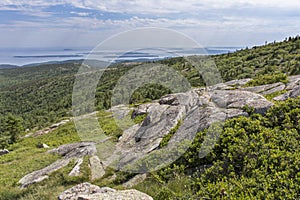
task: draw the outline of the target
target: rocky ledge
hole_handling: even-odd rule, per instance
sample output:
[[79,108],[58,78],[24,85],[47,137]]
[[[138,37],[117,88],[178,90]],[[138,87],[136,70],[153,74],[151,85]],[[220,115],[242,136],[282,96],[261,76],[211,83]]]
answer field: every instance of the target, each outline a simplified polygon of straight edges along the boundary
[[[132,114],[132,118],[142,115],[147,115],[144,121],[124,131],[122,137],[120,137],[113,155],[119,155],[107,160],[110,162],[102,161],[107,165],[117,161],[119,169],[127,169],[131,168],[131,170],[139,173],[157,169],[159,163],[152,162],[148,163],[143,163],[149,167],[143,169],[133,165],[141,160],[146,160],[153,152],[158,160],[163,160],[172,159],[169,157],[157,157],[159,150],[162,156],[165,152],[160,149],[160,145],[164,137],[181,122],[180,126],[169,142],[169,144],[173,143],[173,147],[180,145],[183,140],[192,140],[196,133],[208,128],[213,124],[220,122],[224,122],[226,119],[241,116],[248,116],[250,111],[264,115],[270,107],[274,105],[272,101],[268,100],[263,96],[268,94],[285,93],[273,99],[276,100],[285,100],[288,98],[294,98],[300,95],[300,76],[292,76],[288,84],[278,83],[252,87],[244,87],[252,79],[235,80],[205,88],[198,88],[187,92],[167,95],[155,102],[141,105],[136,108]],[[120,116],[117,109],[115,108],[116,116]],[[171,144],[168,148],[172,148]],[[176,156],[172,158],[176,160]]]

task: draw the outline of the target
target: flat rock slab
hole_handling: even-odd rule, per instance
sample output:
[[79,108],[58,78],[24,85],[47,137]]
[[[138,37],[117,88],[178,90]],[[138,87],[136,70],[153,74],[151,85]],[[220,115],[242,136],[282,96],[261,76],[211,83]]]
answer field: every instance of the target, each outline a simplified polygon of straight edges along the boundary
[[29,174],[28,174],[18,181],[21,185],[21,188],[24,188],[32,184],[40,182],[44,180],[45,179],[47,179],[49,174],[58,170],[68,165],[70,161],[70,159],[61,159],[44,168],[33,172]]
[[295,86],[292,90],[291,90],[282,95],[278,96],[274,98],[273,99],[273,100],[278,101],[284,101],[288,99],[289,98],[296,98],[300,96],[300,85]]
[[272,106],[273,106],[273,103],[272,103],[263,97],[262,95],[247,91],[239,91],[237,90],[233,91],[217,90],[213,92],[212,96],[212,100],[217,106],[221,108],[232,109],[238,109],[242,110],[246,106],[252,107],[254,108],[256,113],[263,114]]
[[279,91],[283,90],[285,87],[286,86],[282,83],[280,82],[278,83],[270,84],[258,86],[250,87],[243,88],[242,90],[251,92],[265,94],[269,93],[269,94]]

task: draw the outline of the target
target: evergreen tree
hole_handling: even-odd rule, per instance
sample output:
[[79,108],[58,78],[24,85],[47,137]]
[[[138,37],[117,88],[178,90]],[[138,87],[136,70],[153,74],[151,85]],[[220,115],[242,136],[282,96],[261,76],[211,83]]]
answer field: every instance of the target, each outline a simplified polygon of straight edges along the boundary
[[0,118],[0,148],[4,148],[8,146],[10,144],[12,144],[17,141],[18,137],[22,130],[23,129],[21,123],[22,120],[19,118],[9,113],[9,114],[5,116]]

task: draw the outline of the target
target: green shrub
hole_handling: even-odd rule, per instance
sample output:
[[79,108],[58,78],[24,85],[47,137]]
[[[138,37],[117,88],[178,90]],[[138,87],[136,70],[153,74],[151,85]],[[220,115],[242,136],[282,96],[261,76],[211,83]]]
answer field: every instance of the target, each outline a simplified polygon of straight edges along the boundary
[[254,86],[258,86],[263,85],[276,83],[281,82],[285,84],[288,83],[288,76],[286,74],[280,73],[276,73],[278,74],[271,74],[263,75],[256,77],[252,80],[248,82],[245,86],[245,87]]
[[168,134],[164,136],[161,142],[160,143],[159,147],[161,148],[167,145],[170,140],[172,137],[176,132],[179,128],[181,126],[182,120],[180,120],[176,123],[178,124],[173,128],[172,128]]
[[[143,183],[152,189],[146,189],[144,185],[140,184],[137,188],[150,194],[156,199],[183,199],[187,196],[191,198],[210,199],[294,199],[299,198],[300,178],[299,168],[300,164],[299,126],[300,118],[300,98],[290,99],[285,102],[279,102],[267,112],[265,116],[257,114],[251,114],[250,117],[240,117],[227,120],[224,125],[222,133],[219,140],[212,151],[204,158],[199,158],[199,151],[207,131],[201,132],[197,134],[193,143],[187,152],[173,164],[157,172],[156,177],[151,181]],[[186,193],[182,193],[175,188],[180,188],[187,184],[183,181],[175,181],[178,176],[178,172],[183,173],[183,177],[193,176],[190,180],[191,184],[187,186]]]

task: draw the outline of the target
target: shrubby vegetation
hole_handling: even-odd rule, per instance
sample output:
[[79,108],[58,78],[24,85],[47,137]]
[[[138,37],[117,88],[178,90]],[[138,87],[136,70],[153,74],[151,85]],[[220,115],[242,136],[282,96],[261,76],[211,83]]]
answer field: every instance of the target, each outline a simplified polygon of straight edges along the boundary
[[206,158],[199,159],[198,154],[205,136],[206,131],[198,133],[190,149],[178,160],[173,164],[166,168],[157,172],[150,177],[148,181],[137,186],[136,188],[149,193],[156,199],[233,199],[295,199],[299,198],[300,184],[300,142],[299,137],[300,125],[300,98],[295,99],[290,99],[285,102],[279,103],[268,111],[265,117],[258,114],[253,114],[249,117],[241,117],[227,120],[220,138],[214,149]]
[[272,74],[280,72],[289,75],[295,75],[300,74],[300,37],[298,36],[293,38],[292,37],[288,38],[281,42],[272,42],[267,45],[259,47],[254,47],[250,49],[247,48],[243,50],[230,54],[230,53],[217,56],[213,56],[224,80],[227,81],[234,79],[249,78],[255,77],[261,75]]
[[274,74],[260,75],[256,77],[255,77],[245,85],[245,87],[252,86],[257,86],[269,84],[277,83],[281,82],[285,84],[288,83],[288,76],[286,74],[280,73],[276,73]]

